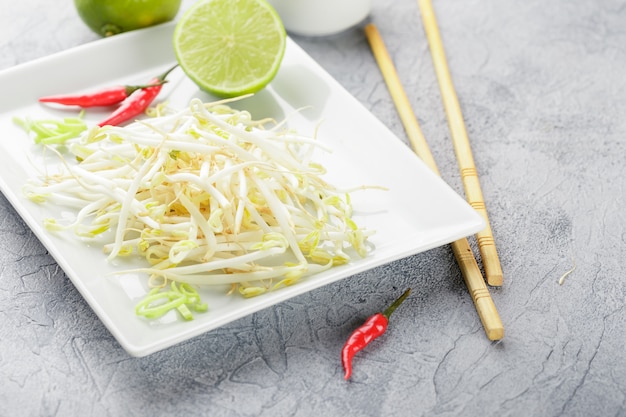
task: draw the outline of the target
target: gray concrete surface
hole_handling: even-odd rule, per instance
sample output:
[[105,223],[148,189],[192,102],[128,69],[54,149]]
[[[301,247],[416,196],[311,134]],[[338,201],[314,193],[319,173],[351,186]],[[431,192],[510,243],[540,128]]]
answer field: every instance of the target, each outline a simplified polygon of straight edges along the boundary
[[[526,1],[496,0],[434,1],[453,79],[462,107],[505,276],[504,286],[491,291],[506,329],[506,337],[496,344],[487,340],[449,247],[438,248],[358,275],[298,297],[161,352],[139,359],[128,356],[96,317],[61,270],[3,197],[0,201],[0,416],[153,416],[192,415],[235,416],[626,416],[625,218],[626,66],[626,2],[616,0]],[[372,16],[388,47],[444,178],[454,189],[463,193],[416,0],[375,0]],[[97,39],[79,20],[71,2],[36,0],[0,1],[0,70]],[[361,29],[326,38],[295,38],[320,64],[401,138],[406,136]],[[343,381],[338,351],[349,332],[409,284],[414,290],[387,333],[358,358],[352,381]],[[557,280],[575,264],[576,268],[560,286]]]

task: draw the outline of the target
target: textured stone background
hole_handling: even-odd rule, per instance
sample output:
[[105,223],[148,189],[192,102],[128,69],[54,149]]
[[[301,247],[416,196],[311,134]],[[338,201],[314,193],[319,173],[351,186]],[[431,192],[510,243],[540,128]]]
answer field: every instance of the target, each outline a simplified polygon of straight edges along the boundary
[[[303,295],[162,352],[136,360],[124,352],[4,198],[0,199],[0,416],[90,416],[207,415],[218,416],[399,415],[422,416],[626,416],[625,218],[624,169],[626,122],[626,2],[618,0],[440,0],[434,2],[452,74],[462,106],[505,275],[505,286],[491,291],[506,328],[505,340],[492,344],[486,339],[449,247],[443,247],[396,262]],[[462,189],[416,0],[375,0],[372,16],[387,44],[444,177],[459,193]],[[70,1],[0,0],[0,70],[97,39],[79,20]],[[295,38],[330,73],[401,138],[404,131],[360,29],[323,39]],[[343,381],[338,352],[348,332],[410,284],[415,290],[387,333],[358,358],[352,382]],[[577,268],[560,287],[556,281],[576,263]]]

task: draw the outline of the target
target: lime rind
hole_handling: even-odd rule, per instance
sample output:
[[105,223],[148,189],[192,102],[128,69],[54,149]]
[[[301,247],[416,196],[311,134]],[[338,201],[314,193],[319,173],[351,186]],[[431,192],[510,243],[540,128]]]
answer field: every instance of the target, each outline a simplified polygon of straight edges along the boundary
[[173,42],[175,54],[179,64],[189,78],[203,90],[219,97],[233,97],[256,92],[267,86],[275,77],[280,67],[285,52],[287,35],[279,15],[265,0],[199,0],[182,16],[175,28]]

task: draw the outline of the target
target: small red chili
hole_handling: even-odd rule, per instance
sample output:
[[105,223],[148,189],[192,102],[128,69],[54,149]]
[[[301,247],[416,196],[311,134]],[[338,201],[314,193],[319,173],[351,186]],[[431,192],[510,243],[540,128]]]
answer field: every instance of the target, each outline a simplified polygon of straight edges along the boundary
[[157,83],[146,85],[130,85],[109,87],[98,91],[84,94],[74,95],[61,95],[40,97],[39,102],[46,103],[52,103],[64,105],[72,105],[79,106],[83,108],[102,106],[108,106],[120,103],[133,93],[138,90],[144,89],[157,86],[162,84],[166,81],[162,81]]
[[354,331],[343,346],[341,359],[345,374],[344,379],[349,379],[352,372],[352,360],[356,353],[364,348],[375,339],[384,334],[387,328],[389,319],[391,315],[404,300],[409,296],[411,289],[409,288],[382,313],[377,313],[367,319],[366,322]]
[[150,80],[150,84],[155,84],[153,86],[137,90],[134,92],[126,99],[122,103],[108,118],[98,124],[101,127],[107,125],[118,125],[133,118],[143,113],[155,99],[161,90],[167,76],[176,66],[174,66],[161,75]]

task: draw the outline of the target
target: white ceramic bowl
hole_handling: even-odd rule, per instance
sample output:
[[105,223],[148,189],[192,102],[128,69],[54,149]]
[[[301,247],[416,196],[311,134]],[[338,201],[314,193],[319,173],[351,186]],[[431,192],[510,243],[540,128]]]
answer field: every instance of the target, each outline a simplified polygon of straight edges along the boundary
[[325,36],[341,32],[362,22],[370,13],[373,0],[267,0],[279,14],[287,31],[292,34],[311,36]]

